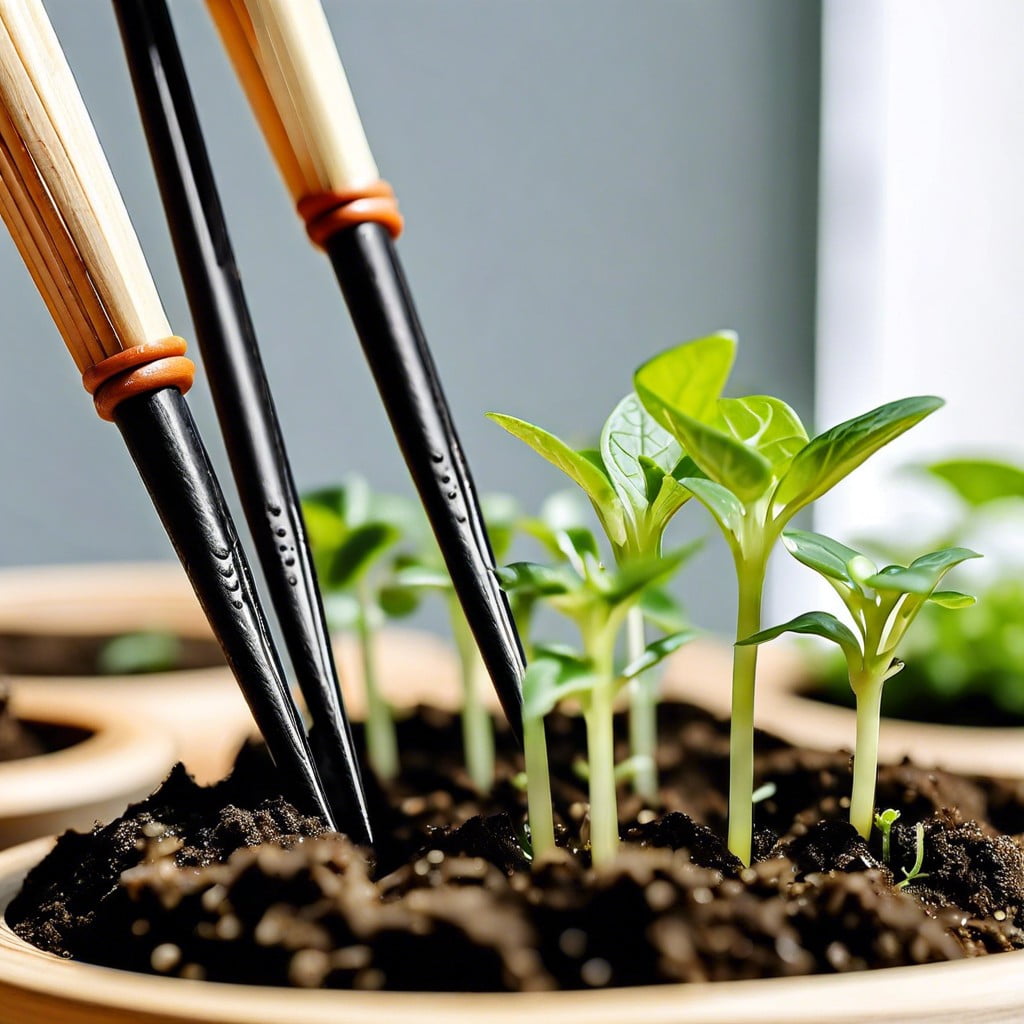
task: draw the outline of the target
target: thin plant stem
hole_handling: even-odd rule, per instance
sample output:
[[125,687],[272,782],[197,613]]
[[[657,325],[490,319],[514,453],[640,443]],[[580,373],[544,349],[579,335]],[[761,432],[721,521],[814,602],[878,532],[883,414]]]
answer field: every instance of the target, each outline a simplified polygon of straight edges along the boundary
[[534,863],[538,863],[545,853],[555,848],[551,791],[544,720],[541,716],[523,719],[523,731],[525,766],[527,779],[528,816]]
[[463,694],[461,720],[464,754],[467,770],[474,785],[482,793],[489,792],[493,785],[495,752],[493,724],[490,715],[482,701],[482,693],[487,677],[486,670],[467,622],[460,608],[456,606],[452,608],[452,624],[460,659]]
[[[746,866],[751,860],[753,824],[754,702],[757,656],[757,646],[736,646],[734,650],[730,736],[730,768],[728,814],[728,847]],[[766,567],[764,559],[753,563],[737,560],[738,592],[737,639],[743,639],[760,631],[762,594]]]
[[366,732],[367,752],[371,766],[378,777],[383,780],[394,778],[398,772],[398,755],[394,721],[390,707],[380,691],[377,677],[374,646],[375,632],[371,622],[374,604],[365,586],[361,584],[356,591],[358,605],[357,626],[367,706]]
[[[636,765],[633,777],[633,790],[647,802],[656,801],[658,796],[658,782],[656,762],[658,683],[657,673],[649,669],[632,680],[630,687],[630,705],[629,718],[630,752]],[[642,656],[646,647],[645,625],[642,609],[633,606],[628,613],[626,624],[626,640],[627,660],[631,662]]]
[[591,693],[584,715],[586,724],[589,771],[590,825],[591,854],[595,866],[606,864],[615,858],[618,848],[619,839],[615,771],[613,721],[614,688],[613,665],[614,630],[606,626],[594,636],[594,642],[584,645],[592,652],[598,681]]
[[850,809],[850,822],[864,839],[869,838],[874,819],[874,811],[880,719],[880,705],[884,682],[884,671],[867,673],[865,677],[855,681],[854,690],[856,697],[856,735],[853,784]]

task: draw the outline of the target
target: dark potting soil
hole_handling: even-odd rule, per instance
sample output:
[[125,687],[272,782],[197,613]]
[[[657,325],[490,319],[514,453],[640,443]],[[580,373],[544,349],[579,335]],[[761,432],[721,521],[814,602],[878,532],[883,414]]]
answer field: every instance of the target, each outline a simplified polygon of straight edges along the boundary
[[[623,797],[622,850],[614,864],[596,871],[587,863],[585,789],[571,765],[584,746],[581,722],[566,715],[551,716],[550,751],[561,852],[533,868],[521,849],[525,797],[514,781],[519,768],[508,734],[500,729],[498,784],[487,798],[475,793],[460,763],[459,722],[449,714],[425,707],[398,724],[403,776],[372,794],[379,841],[374,858],[295,810],[277,793],[263,753],[244,750],[233,775],[212,788],[198,788],[179,766],[155,794],[89,835],[67,833],[28,879],[6,915],[17,933],[45,950],[111,966],[190,978],[295,986],[403,990],[538,990],[829,973],[930,962],[1024,947],[1024,784],[961,778],[905,763],[880,769],[878,804],[901,810],[885,864],[877,834],[865,843],[845,820],[851,779],[849,755],[795,750],[768,736],[759,736],[758,781],[776,787],[756,808],[756,862],[745,869],[722,843],[728,746],[727,725],[686,704],[666,704],[661,708],[659,762],[663,787],[658,808]],[[915,861],[918,822],[924,825],[923,872],[902,889],[894,887]],[[625,721],[618,724],[624,756]]]
[[83,740],[89,735],[88,731],[69,727],[21,720],[15,717],[10,707],[8,689],[0,682],[0,763],[44,754],[63,749]]
[[[87,677],[113,674],[104,666],[104,655],[111,643],[123,638],[116,634],[46,634],[3,632],[0,636],[0,669],[9,675],[30,676],[64,676]],[[215,667],[225,664],[219,645],[212,638],[188,637],[160,634],[167,639],[169,664],[160,665],[161,670],[173,669],[182,670]]]

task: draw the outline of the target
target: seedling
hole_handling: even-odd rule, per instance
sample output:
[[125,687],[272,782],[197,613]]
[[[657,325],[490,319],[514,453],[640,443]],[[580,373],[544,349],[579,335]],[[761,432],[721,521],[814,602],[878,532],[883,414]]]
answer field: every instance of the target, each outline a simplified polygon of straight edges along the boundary
[[328,623],[332,630],[354,627],[358,638],[367,705],[366,737],[369,762],[380,779],[391,779],[398,773],[398,754],[392,710],[380,691],[375,662],[375,635],[385,619],[403,617],[414,611],[420,596],[413,590],[395,585],[394,573],[406,560],[393,554],[398,543],[415,535],[417,522],[414,508],[402,499],[372,493],[365,480],[352,476],[343,485],[314,492],[303,498],[303,510],[320,584],[323,590]]
[[523,594],[545,601],[576,624],[582,640],[582,654],[562,647],[536,647],[524,681],[523,719],[529,814],[533,849],[538,857],[554,846],[550,790],[543,720],[561,700],[572,696],[580,702],[586,722],[591,854],[596,865],[604,864],[614,857],[619,842],[613,731],[613,702],[621,688],[693,637],[693,630],[684,630],[650,644],[641,655],[617,673],[614,664],[616,640],[630,609],[637,605],[645,589],[667,579],[691,552],[692,546],[654,559],[633,559],[624,567],[610,571],[601,566],[596,540],[588,530],[576,529],[564,540],[571,561],[554,567],[522,562],[497,570],[499,579],[510,595]]
[[[792,517],[818,499],[876,451],[943,405],[938,397],[914,397],[891,403],[838,425],[810,440],[797,414],[784,402],[771,396],[720,397],[735,358],[735,336],[723,333],[689,342],[656,357],[638,369],[634,381],[636,393],[656,421],[677,440],[696,468],[692,476],[673,475],[674,483],[694,494],[716,520],[732,552],[738,580],[737,640],[749,637],[760,631],[762,595],[768,560],[777,540]],[[750,862],[752,833],[753,721],[756,647],[737,646],[733,668],[728,846],[745,864]]]
[[876,828],[880,831],[882,839],[882,858],[884,863],[889,864],[891,857],[891,831],[892,827],[901,815],[899,810],[891,808],[875,815],[874,822]]
[[925,855],[924,836],[925,829],[923,822],[918,822],[915,828],[915,835],[916,839],[915,846],[916,851],[915,862],[910,870],[902,868],[904,879],[896,884],[895,888],[902,889],[917,879],[928,877],[928,873],[921,871]]
[[[446,601],[452,632],[460,662],[462,689],[461,725],[466,769],[479,792],[488,792],[493,785],[495,750],[493,724],[481,697],[489,683],[486,668],[438,549],[424,530],[424,541],[417,555],[410,559],[397,570],[387,590],[419,592],[431,590],[441,594]],[[521,517],[517,503],[507,495],[483,495],[481,505],[495,559],[500,563],[506,559]]]
[[797,560],[818,572],[838,592],[856,628],[856,633],[829,612],[811,612],[740,641],[740,646],[760,644],[787,632],[820,636],[839,646],[846,658],[850,685],[856,697],[856,739],[850,821],[865,839],[869,836],[873,820],[881,696],[885,682],[904,667],[895,652],[917,614],[929,602],[954,610],[974,604],[974,597],[953,591],[936,591],[936,587],[951,569],[978,554],[966,548],[948,548],[921,556],[908,566],[888,565],[880,570],[866,555],[820,534],[792,530],[783,537],[787,547]]
[[[677,480],[694,470],[676,439],[653,419],[634,393],[622,398],[604,424],[598,449],[577,450],[541,428],[510,416],[490,413],[490,418],[526,444],[572,479],[585,492],[610,543],[618,567],[622,568],[634,561],[655,559],[661,554],[664,528],[691,495]],[[651,673],[643,673],[631,683],[630,731],[631,753],[635,760],[634,787],[648,801],[657,798],[657,780],[655,767],[657,680]],[[627,617],[627,653],[632,660],[640,657],[647,646],[644,608],[635,605]],[[666,632],[675,632],[683,626],[676,615]]]

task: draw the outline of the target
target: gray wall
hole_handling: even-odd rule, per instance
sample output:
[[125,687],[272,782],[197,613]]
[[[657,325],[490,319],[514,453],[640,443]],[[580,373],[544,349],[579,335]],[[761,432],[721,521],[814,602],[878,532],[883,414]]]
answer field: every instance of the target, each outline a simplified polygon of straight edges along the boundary
[[[741,353],[733,390],[773,390],[808,415],[811,409],[820,9],[816,0],[431,0],[327,0],[328,11],[381,171],[396,187],[408,224],[400,248],[480,487],[510,490],[531,506],[561,479],[482,417],[487,409],[511,412],[583,441],[626,389],[632,368],[650,353],[710,329],[729,325],[740,331]],[[406,489],[407,480],[325,259],[307,245],[199,0],[176,0],[173,8],[300,486],[316,485],[357,469],[382,488]],[[99,422],[7,236],[0,239],[0,280],[4,357],[0,380],[0,565],[170,557],[168,544],[112,427]],[[188,337],[190,325],[110,8],[100,0],[46,0],[148,255],[175,329]],[[733,616],[728,563],[716,538],[695,565],[696,618],[719,628]],[[222,466],[208,393],[201,379],[192,393],[193,407]],[[695,509],[684,532],[712,533],[708,521]]]

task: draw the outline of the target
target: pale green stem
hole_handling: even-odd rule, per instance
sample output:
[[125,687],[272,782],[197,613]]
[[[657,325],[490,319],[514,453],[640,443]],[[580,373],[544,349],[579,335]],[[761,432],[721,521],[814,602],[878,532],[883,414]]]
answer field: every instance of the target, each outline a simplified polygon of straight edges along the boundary
[[850,809],[850,822],[864,839],[869,838],[874,820],[874,810],[880,719],[880,706],[885,676],[884,667],[877,670],[866,670],[859,678],[851,680],[856,697],[856,735],[853,784]]
[[616,856],[619,841],[614,752],[613,716],[614,690],[613,659],[615,630],[607,625],[593,633],[585,647],[592,655],[598,681],[591,693],[585,713],[589,769],[590,835],[592,859],[596,866],[606,864]]
[[[730,771],[728,813],[728,847],[746,866],[751,859],[753,822],[754,700],[757,657],[757,646],[735,646],[734,651],[730,736]],[[737,559],[738,594],[737,639],[743,639],[760,631],[762,594],[767,561],[744,562]]]
[[[636,767],[633,777],[634,791],[647,802],[655,802],[658,796],[658,781],[656,763],[657,729],[658,675],[652,670],[648,670],[631,681],[629,723],[631,756],[636,759]],[[646,647],[645,626],[642,609],[633,606],[628,613],[626,628],[626,641],[627,661],[631,662],[642,656]]]
[[358,610],[357,625],[367,706],[366,733],[367,752],[371,766],[378,777],[383,780],[394,778],[398,772],[398,756],[394,722],[390,707],[380,692],[377,678],[374,647],[375,637],[370,619],[374,605],[364,586],[360,585],[357,589]]
[[528,816],[534,863],[538,862],[544,854],[555,847],[551,791],[545,730],[543,717],[523,719],[524,752],[527,781]]
[[456,605],[451,610],[452,624],[460,659],[463,693],[461,719],[464,754],[467,770],[476,788],[482,793],[489,792],[493,785],[495,752],[493,726],[490,715],[482,702],[482,688],[487,684],[488,676],[471,631],[461,608]]

